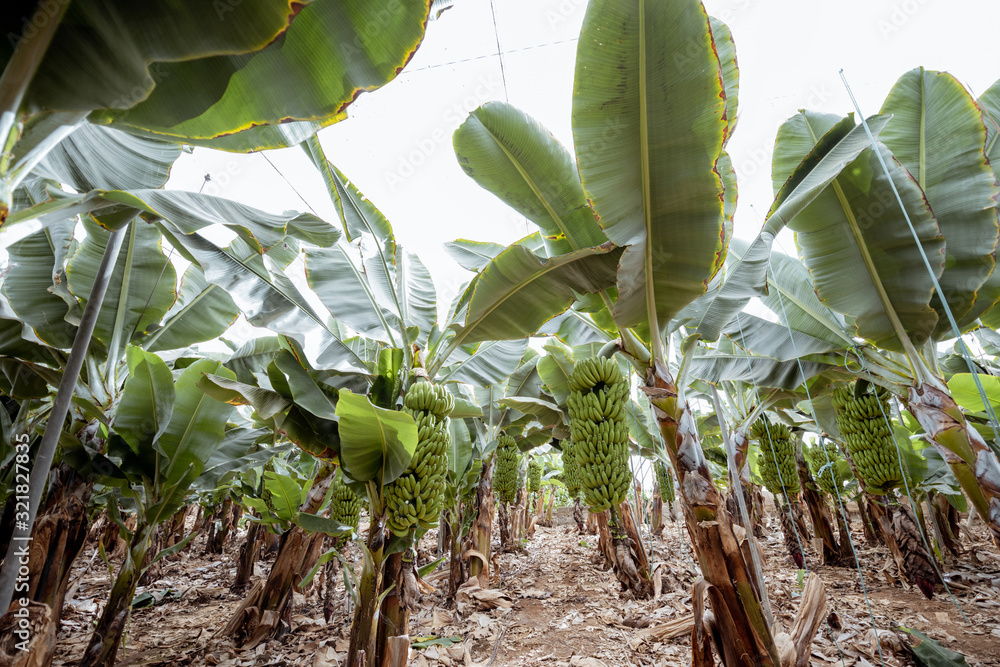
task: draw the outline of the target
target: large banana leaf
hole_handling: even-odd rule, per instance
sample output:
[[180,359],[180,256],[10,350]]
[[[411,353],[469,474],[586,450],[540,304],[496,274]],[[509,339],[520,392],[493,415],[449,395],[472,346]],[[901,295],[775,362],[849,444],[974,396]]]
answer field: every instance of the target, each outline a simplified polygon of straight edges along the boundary
[[786,327],[784,323],[772,322],[748,313],[741,313],[724,333],[735,344],[753,354],[769,357],[782,362],[813,355],[836,352],[841,353],[844,347],[842,341],[830,342]]
[[182,249],[203,268],[205,279],[226,291],[244,314],[250,323],[293,338],[302,344],[312,368],[337,370],[347,373],[369,374],[369,370],[362,359],[340,340],[338,330],[312,309],[283,273],[269,271],[259,256],[241,256],[218,247],[198,234],[186,235],[167,221],[161,224],[174,246]]
[[305,254],[306,274],[309,285],[333,316],[359,333],[397,347],[402,344],[399,318],[388,308],[384,307],[376,297],[360,260],[360,243],[341,243],[329,248],[307,249]]
[[235,374],[222,366],[221,362],[204,359],[200,359],[186,368],[175,383],[175,402],[171,418],[164,432],[156,441],[156,447],[166,459],[162,473],[164,483],[171,484],[190,475],[189,468],[195,471],[191,479],[198,475],[213,452],[223,441],[226,424],[234,406],[212,399],[196,385],[205,374],[212,374],[235,380]]
[[537,365],[541,358],[533,349],[527,347],[521,361],[521,365],[508,377],[504,394],[509,397],[537,397],[541,394],[542,382],[537,370]]
[[207,282],[199,265],[193,264],[186,269],[181,282],[180,292],[173,306],[166,314],[164,323],[147,337],[144,347],[151,351],[178,349],[220,337],[235,321],[239,314],[239,309],[228,294],[222,288]]
[[[166,431],[171,421],[176,399],[174,380],[169,368],[158,356],[130,346],[127,351],[129,374],[114,416],[113,428],[128,444],[140,459],[153,455],[157,441]],[[155,467],[146,472],[150,478],[155,476]]]
[[[987,280],[994,273],[996,245],[999,231],[996,205],[1000,192],[996,177],[984,153],[986,134],[982,113],[963,85],[950,74],[916,68],[900,77],[885,100],[880,113],[893,116],[879,138],[921,186],[946,242],[945,268],[939,279],[943,295],[961,329],[971,324],[1000,297],[1000,284]],[[933,338],[950,337],[951,329],[940,300],[942,295],[935,294],[931,303],[938,315],[938,323]],[[980,298],[985,302],[978,308],[973,307]]]
[[[126,108],[145,98],[156,82],[167,74],[156,61],[185,61],[224,54],[246,53],[262,49],[287,28],[297,8],[286,0],[264,0],[260,2],[217,5],[191,0],[171,4],[160,2],[134,4],[100,0],[82,0],[62,5],[36,3],[36,15],[24,16],[25,24],[20,25],[20,12],[8,12],[5,33],[21,37],[21,51],[31,49],[41,32],[55,29],[54,37],[26,92],[25,103],[29,108],[52,110],[87,110],[105,107]],[[0,64],[5,68],[9,65],[14,44],[5,39]],[[176,100],[173,105],[193,104],[191,100]],[[200,91],[190,90],[187,96],[197,99]],[[199,81],[189,81],[194,89]],[[32,31],[31,21],[39,22]]]
[[65,300],[49,290],[53,286],[57,252],[60,247],[51,230],[44,228],[8,246],[9,265],[2,286],[3,292],[17,318],[29,326],[42,342],[56,348],[70,349],[77,329],[65,319],[70,309]]
[[320,388],[319,384],[293,354],[287,350],[282,350],[269,365],[268,370],[269,377],[273,380],[275,372],[280,372],[283,376],[283,383],[287,388],[296,406],[306,410],[318,417],[331,421],[336,421],[335,407],[329,395]]
[[[295,145],[324,126],[342,119],[346,109],[362,92],[376,89],[392,80],[412,56],[422,41],[428,16],[429,2],[372,2],[368,0],[343,0],[328,2],[320,0],[301,6],[287,30],[274,43],[248,56],[225,56],[161,65],[161,81],[148,98],[126,111],[95,114],[94,119],[100,122],[111,121],[129,128],[140,128],[178,141],[240,151]],[[277,126],[298,121],[298,127],[288,134],[277,127],[260,132],[260,125]],[[193,89],[202,95],[191,95],[191,81],[199,82]],[[192,98],[179,103],[177,97]]]
[[189,235],[216,224],[225,226],[257,251],[274,248],[290,236],[314,245],[324,247],[333,244],[341,235],[340,230],[314,215],[294,212],[280,215],[273,215],[228,199],[188,191],[146,189],[129,191],[110,191],[102,194],[103,199],[137,209],[150,219],[162,218],[170,221],[181,233]]
[[[176,300],[176,273],[173,265],[163,252],[161,245],[162,234],[154,227],[138,221],[130,227],[116,262],[94,330],[93,336],[110,348],[116,324],[122,327],[116,333],[127,343],[134,333],[141,334],[149,327],[158,323]],[[83,226],[87,234],[67,266],[70,291],[85,304],[91,293],[110,234],[96,224],[86,221]]]
[[736,126],[738,113],[739,70],[736,57],[735,43],[730,30],[724,22],[714,17],[710,17],[710,22],[713,40],[720,64],[720,70],[724,85],[726,97],[726,118],[728,126],[726,136],[726,142],[731,137]]
[[612,286],[621,250],[606,246],[576,251],[548,259],[540,258],[521,245],[514,245],[501,253],[483,269],[473,287],[464,324],[458,327],[452,345],[488,340],[507,340],[527,337],[536,332],[541,325],[570,306],[578,294],[596,292]]
[[271,418],[285,410],[291,405],[291,401],[275,391],[214,374],[207,374],[199,381],[198,386],[207,394],[217,400],[233,405],[251,405],[262,419],[267,419]]
[[502,245],[490,242],[483,242],[464,239],[459,239],[444,244],[444,248],[448,255],[463,268],[469,271],[477,272],[481,270],[506,247]]
[[416,327],[419,332],[416,339],[425,345],[437,321],[437,292],[431,275],[426,266],[415,253],[404,250],[401,246],[397,246],[395,261],[396,290],[395,301],[399,306],[401,320],[407,328]]
[[588,6],[578,46],[573,108],[574,141],[583,188],[609,240],[626,247],[618,274],[618,300],[614,310],[618,326],[652,325],[654,338],[685,305],[703,293],[724,259],[724,185],[717,165],[728,128],[726,91],[708,17],[699,1],[647,2],[640,0],[594,0]]
[[[836,348],[846,349],[854,343],[843,317],[822,303],[811,286],[808,273],[802,261],[776,251],[771,253],[767,281],[768,293],[760,299],[780,320],[794,331],[825,341]],[[743,243],[734,239],[730,252],[739,252],[738,246]]]
[[262,373],[274,357],[282,348],[280,339],[276,336],[254,338],[247,341],[233,352],[229,359],[225,363],[226,367],[235,372],[238,380],[245,384],[252,384],[256,383],[255,373]]
[[[901,350],[905,346],[896,332],[901,329],[918,347],[929,340],[937,324],[937,314],[929,304],[933,286],[888,180],[892,178],[925,250],[939,276],[944,264],[944,240],[919,186],[882,144],[878,146],[889,169],[888,179],[871,149],[866,149],[808,206],[787,223],[796,233],[796,241],[821,301],[852,319],[859,335],[886,349]],[[839,117],[802,111],[781,126],[776,141],[772,177],[774,182],[785,182],[787,165],[799,164],[828,130],[842,121]]]
[[528,345],[528,339],[485,341],[480,344],[456,348],[448,357],[449,365],[442,368],[437,375],[438,381],[462,382],[481,387],[489,387],[502,383],[517,369]]
[[93,190],[135,190],[161,187],[166,183],[172,164],[181,154],[181,146],[135,136],[109,128],[86,124],[82,124],[56,146],[35,169],[34,173],[71,187],[81,193]]
[[690,360],[687,372],[691,377],[711,383],[715,383],[725,380],[742,382],[763,388],[777,388],[793,390],[801,386],[804,381],[835,368],[836,357],[830,358],[827,362],[806,360],[779,361],[773,358],[757,355],[748,355],[745,351],[727,352],[713,350],[697,354]]
[[537,364],[537,371],[542,381],[559,405],[565,405],[569,394],[569,381],[575,366],[571,351],[565,345],[555,344],[549,344],[545,346],[547,354],[540,358]]
[[[864,129],[849,117],[833,125],[811,148],[806,142],[797,148],[807,151],[806,157],[795,161],[797,153],[775,154],[775,177],[785,179],[775,181],[776,195],[763,229],[749,247],[740,239],[730,240],[725,273],[714,278],[707,292],[682,310],[674,323],[696,330],[705,340],[716,340],[735,315],[754,297],[768,294],[767,278],[773,240],[785,225],[823,192],[848,164],[854,161],[870,144]],[[878,136],[889,118],[874,115],[866,121],[874,136]]]
[[[985,91],[976,102],[982,113],[986,131],[986,139],[984,152],[995,174],[1000,178],[1000,80],[998,80]],[[994,329],[1000,328],[1000,304],[986,309],[982,315],[983,323]],[[991,284],[999,279],[995,270],[989,280]],[[986,307],[982,303],[986,299],[979,299],[974,310],[979,310],[981,306]]]
[[[55,29],[54,39],[28,89],[25,101],[29,109],[103,109],[91,115],[95,123],[113,122],[132,131],[146,131],[178,142],[206,145],[240,151],[294,145],[322,127],[343,118],[345,109],[360,93],[386,84],[402,69],[422,40],[429,9],[429,2],[377,3],[352,0],[291,3],[286,0],[263,0],[251,3],[185,1],[170,4],[159,2],[125,4],[108,0],[82,0],[64,5],[39,5],[39,17]],[[0,51],[0,66],[10,64],[10,50]],[[4,34],[18,34],[23,26],[11,24]],[[35,51],[32,40],[24,39],[24,51]]]
[[395,237],[390,223],[381,212],[341,171],[326,158],[323,148],[317,137],[313,137],[300,145],[322,176],[327,187],[328,192],[340,219],[347,239],[352,241],[366,235],[378,242],[379,250],[385,263],[389,263],[395,252]]
[[499,102],[490,102],[475,110],[455,132],[453,140],[458,161],[463,170],[480,185],[540,227],[548,256],[564,254],[578,249],[601,245],[607,240],[594,218],[582,189],[573,156],[546,129],[533,118],[511,105]]
[[406,412],[383,409],[373,405],[367,397],[344,390],[339,397],[336,410],[339,421],[339,430],[341,441],[340,459],[346,474],[354,480],[360,482],[374,481],[379,486],[387,484],[399,477],[409,464],[417,444],[417,428],[411,416]]

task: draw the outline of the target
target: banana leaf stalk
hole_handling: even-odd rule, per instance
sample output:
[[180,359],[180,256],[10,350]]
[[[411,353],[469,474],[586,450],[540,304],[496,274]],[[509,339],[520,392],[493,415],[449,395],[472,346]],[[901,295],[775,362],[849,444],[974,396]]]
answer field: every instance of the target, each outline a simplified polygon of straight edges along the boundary
[[928,435],[928,439],[935,445],[953,471],[961,486],[989,527],[995,544],[1000,545],[1000,462],[979,433],[970,426],[961,410],[950,394],[929,383],[922,383],[910,388],[906,406]]

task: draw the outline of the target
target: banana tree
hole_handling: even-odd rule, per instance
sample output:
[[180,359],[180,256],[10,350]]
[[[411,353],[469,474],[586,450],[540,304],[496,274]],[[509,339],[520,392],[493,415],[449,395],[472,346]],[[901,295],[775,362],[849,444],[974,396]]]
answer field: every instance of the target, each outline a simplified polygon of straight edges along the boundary
[[[767,276],[768,295],[761,297],[761,304],[770,310],[776,322],[741,312],[736,322],[723,331],[727,343],[738,351],[737,355],[727,355],[724,361],[710,366],[720,372],[717,378],[739,377],[729,366],[728,356],[742,357],[743,369],[754,363],[755,369],[745,381],[755,386],[774,386],[761,403],[780,410],[790,427],[843,441],[835,419],[831,396],[833,388],[858,377],[858,369],[871,369],[871,376],[866,372],[859,373],[863,383],[870,378],[896,392],[902,392],[906,382],[906,368],[891,358],[893,355],[853,340],[852,333],[845,321],[821,303],[809,284],[807,271],[802,263],[778,252],[771,252]],[[886,544],[900,565],[901,570],[912,582],[918,580],[929,590],[936,578],[930,565],[930,555],[920,540],[909,539],[911,533],[920,537],[915,524],[897,525],[891,515],[880,512],[883,520],[875,522],[880,540]],[[815,497],[809,507],[818,534],[824,538],[824,550],[828,556],[846,563],[853,560],[847,550],[849,544],[837,544],[824,518],[823,505],[815,502]],[[865,491],[859,498],[859,506],[879,510],[886,499],[896,508],[894,493],[881,493],[883,501]],[[744,258],[749,251],[746,244],[735,241],[731,244],[731,256]],[[819,452],[830,458],[824,462],[832,465],[839,458],[833,444]],[[846,519],[837,509],[843,537]],[[808,475],[804,483],[807,497],[811,497]],[[728,277],[736,282],[741,276],[737,270]],[[805,461],[800,461],[799,471],[802,478]],[[812,414],[806,417],[797,416],[803,410]],[[902,515],[906,512],[900,509],[891,512]],[[796,540],[787,540],[797,550]],[[794,378],[786,384],[781,383],[784,378]],[[903,438],[902,448],[909,447]]]
[[123,460],[119,467],[130,484],[121,491],[132,496],[137,513],[136,527],[128,536],[129,544],[126,557],[81,663],[85,665],[113,665],[128,617],[132,599],[157,527],[183,506],[185,495],[213,453],[224,442],[226,425],[234,407],[211,400],[196,385],[203,373],[223,370],[218,362],[199,360],[187,367],[175,381],[169,366],[155,355],[136,348],[128,348],[129,376],[108,436],[109,455]]
[[[897,355],[896,367],[886,374],[873,366],[872,375],[886,377],[946,460],[966,493],[1000,540],[1000,464],[983,437],[969,423],[945,387],[937,359],[936,343],[954,335],[944,306],[946,302],[960,332],[973,328],[997,300],[996,285],[1000,278],[994,270],[997,229],[997,180],[985,155],[987,133],[980,106],[951,75],[918,69],[902,75],[881,109],[893,119],[879,122],[881,142],[863,153],[812,203],[794,217],[769,217],[763,231],[772,236],[786,225],[793,230],[812,285],[825,305],[849,318],[858,336]],[[808,153],[854,124],[849,120],[804,111],[783,125],[776,143],[773,180],[780,183]],[[917,245],[896,200],[895,187],[921,245]],[[928,273],[922,254],[928,258],[933,273]]]
[[[362,91],[377,88],[394,78],[422,41],[431,3],[385,6],[361,3],[346,13],[340,3],[311,3],[303,6],[275,0],[253,5],[195,5],[165,14],[156,5],[127,11],[101,0],[56,4],[33,3],[32,15],[22,26],[8,25],[12,48],[0,54],[3,71],[0,77],[0,227],[60,211],[61,217],[102,208],[109,214],[106,223],[113,232],[107,258],[115,255],[126,233],[120,230],[135,217],[127,207],[115,213],[86,187],[67,197],[39,196],[24,207],[29,176],[57,145],[87,127],[83,122],[111,123],[135,133],[230,150],[247,151],[292,145],[346,116],[345,109]],[[68,409],[72,390],[91,339],[89,325],[80,328],[75,357],[67,366],[65,385],[55,406],[52,435],[44,439],[34,463],[47,470],[55,453],[56,431]],[[87,298],[94,313],[100,309],[109,275],[100,274]],[[0,579],[0,607],[6,607],[14,580],[9,565]],[[40,488],[32,489],[28,525],[40,500]],[[284,88],[283,94],[260,96],[253,91]],[[129,187],[113,182],[108,188]],[[311,61],[318,55],[322,68]]]

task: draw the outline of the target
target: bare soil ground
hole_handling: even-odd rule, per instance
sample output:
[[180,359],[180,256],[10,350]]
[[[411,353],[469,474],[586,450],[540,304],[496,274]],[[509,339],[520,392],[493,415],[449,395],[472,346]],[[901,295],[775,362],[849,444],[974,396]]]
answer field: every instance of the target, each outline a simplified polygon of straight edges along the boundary
[[[506,597],[483,601],[465,595],[457,607],[445,605],[443,567],[427,579],[439,591],[424,598],[424,608],[413,615],[411,636],[455,638],[456,644],[416,650],[411,664],[428,667],[470,665],[578,667],[690,665],[690,632],[660,641],[657,630],[690,616],[695,567],[678,523],[668,523],[662,539],[654,540],[654,565],[663,564],[663,592],[656,600],[638,601],[621,591],[612,573],[595,564],[596,535],[578,535],[569,508],[561,508],[553,528],[538,527],[521,552],[499,554],[499,589]],[[1000,558],[981,523],[963,543],[964,557],[943,567],[955,599],[942,592],[930,601],[899,579],[886,549],[866,546],[860,533],[854,534],[864,580],[863,589],[857,570],[820,566],[814,552],[807,549],[809,566],[826,584],[829,616],[813,643],[812,665],[914,665],[903,645],[909,640],[900,627],[917,628],[948,648],[964,654],[970,667],[1000,665]],[[342,585],[339,611],[329,624],[324,623],[321,602],[315,595],[296,596],[291,632],[244,652],[212,635],[223,625],[242,598],[229,592],[242,533],[238,534],[221,558],[202,555],[204,538],[166,564],[162,578],[147,589],[155,595],[172,592],[161,604],[134,610],[119,665],[328,666],[344,664],[350,618]],[[76,564],[80,585],[65,611],[55,665],[73,664],[81,655],[110,586],[107,570],[99,558],[84,572],[93,555],[89,550]],[[789,628],[802,590],[797,571],[785,554],[777,520],[770,518],[764,543],[769,594],[778,625]],[[435,536],[432,530],[421,546],[432,555]],[[271,562],[258,563],[257,578],[265,578]]]

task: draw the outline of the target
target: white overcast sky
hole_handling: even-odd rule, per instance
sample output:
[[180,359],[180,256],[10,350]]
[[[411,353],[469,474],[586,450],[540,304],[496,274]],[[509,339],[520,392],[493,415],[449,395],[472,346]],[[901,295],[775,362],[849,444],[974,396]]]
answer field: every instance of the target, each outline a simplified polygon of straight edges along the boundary
[[[539,120],[572,151],[570,115],[576,41],[586,8],[586,0],[495,0],[496,21],[507,86],[503,86],[490,0],[457,0],[455,6],[429,26],[423,45],[403,72],[389,85],[361,97],[349,110],[350,118],[320,133],[328,157],[388,216],[402,245],[418,253],[430,267],[440,292],[451,295],[464,273],[443,253],[442,244],[458,237],[509,243],[530,231],[524,220],[466,177],[456,162],[450,136],[470,111],[486,101],[506,99]],[[775,133],[782,122],[801,108],[844,114],[854,110],[838,73],[842,67],[866,116],[876,112],[897,77],[917,66],[952,72],[976,97],[1000,77],[1000,62],[989,36],[1000,21],[1000,3],[995,0],[846,0],[836,3],[795,0],[705,0],[709,13],[727,22],[734,36],[740,70],[739,124],[728,146],[740,181],[736,235],[754,236],[771,202],[770,159]],[[205,190],[270,211],[306,210],[306,205],[261,155],[235,155],[199,149],[177,161],[168,188],[198,190],[206,173],[213,177]],[[266,154],[318,215],[337,222],[321,180],[298,147]],[[779,249],[795,252],[786,238]]]

